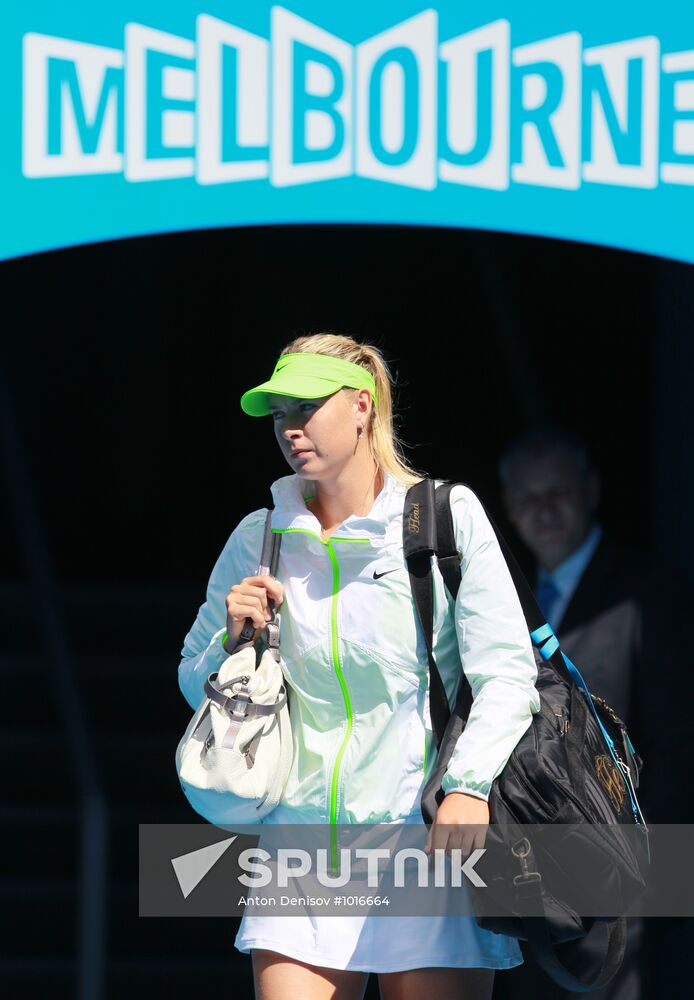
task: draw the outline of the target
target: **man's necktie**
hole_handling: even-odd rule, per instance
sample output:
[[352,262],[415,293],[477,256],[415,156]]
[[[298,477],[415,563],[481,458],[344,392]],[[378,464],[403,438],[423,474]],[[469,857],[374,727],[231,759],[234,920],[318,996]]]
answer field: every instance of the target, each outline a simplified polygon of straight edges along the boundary
[[551,577],[546,577],[541,582],[536,595],[538,602],[547,622],[551,625],[551,613],[557,599],[560,595],[558,588]]

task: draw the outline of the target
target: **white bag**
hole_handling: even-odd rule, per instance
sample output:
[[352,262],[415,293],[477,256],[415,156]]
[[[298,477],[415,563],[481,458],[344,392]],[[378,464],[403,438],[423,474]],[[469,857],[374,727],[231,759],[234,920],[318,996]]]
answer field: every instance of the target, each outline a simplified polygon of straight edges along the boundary
[[215,825],[256,824],[278,804],[285,786],[293,758],[291,727],[279,652],[279,616],[265,628],[269,641],[257,664],[258,653],[252,643],[243,643],[223,663],[218,672],[210,674],[205,684],[206,697],[199,707],[179,744],[176,755],[177,770],[183,791],[194,809]]
[[[206,696],[196,712],[177,748],[176,766],[182,788],[194,810],[210,822],[219,826],[257,823],[277,805],[284,790],[293,759],[293,745],[286,691],[283,681],[279,643],[280,620],[271,601],[267,604],[273,617],[261,634],[266,647],[259,656],[252,641],[242,641],[254,633],[251,619],[247,620],[238,646],[216,672],[209,675],[204,685]],[[266,520],[258,575],[275,575],[282,534],[272,532],[271,521],[272,513],[269,509]]]

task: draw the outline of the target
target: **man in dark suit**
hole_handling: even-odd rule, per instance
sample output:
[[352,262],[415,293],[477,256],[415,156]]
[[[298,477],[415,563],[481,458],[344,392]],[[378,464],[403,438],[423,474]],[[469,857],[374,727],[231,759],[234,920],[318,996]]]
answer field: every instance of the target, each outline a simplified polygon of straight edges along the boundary
[[[631,739],[645,763],[638,799],[649,822],[692,823],[689,788],[692,759],[688,720],[680,695],[689,688],[683,627],[690,588],[671,573],[655,571],[644,554],[618,546],[605,533],[597,518],[601,480],[584,443],[576,434],[551,429],[541,429],[524,434],[505,450],[499,467],[504,503],[509,519],[534,558],[534,582],[537,599],[568,657],[578,666],[591,692],[602,696],[629,727]],[[682,932],[682,922],[634,920],[630,921],[626,956],[620,972],[605,989],[591,994],[597,1000],[643,1000],[666,995],[665,982],[671,983],[683,958],[669,944]],[[548,999],[573,996],[554,985],[525,952],[525,965],[496,976],[495,1000],[541,996]],[[683,937],[691,935],[691,924]]]

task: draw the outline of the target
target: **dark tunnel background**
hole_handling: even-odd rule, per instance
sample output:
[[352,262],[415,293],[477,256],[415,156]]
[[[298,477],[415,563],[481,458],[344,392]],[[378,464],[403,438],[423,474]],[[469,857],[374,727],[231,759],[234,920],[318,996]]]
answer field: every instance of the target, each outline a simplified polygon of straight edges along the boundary
[[[676,453],[688,400],[665,370],[692,331],[690,268],[611,249],[527,237],[442,230],[346,227],[282,227],[165,235],[65,250],[4,263],[0,271],[6,320],[4,362],[17,422],[60,580],[97,582],[182,581],[198,584],[239,516],[268,502],[268,483],[289,471],[279,456],[268,421],[246,418],[237,404],[243,389],[269,376],[280,348],[297,333],[329,330],[372,341],[383,349],[397,377],[401,427],[414,464],[436,475],[467,480],[498,514],[496,463],[503,444],[522,426],[540,420],[558,421],[585,433],[604,476],[603,519],[622,540],[653,546],[660,528],[653,494],[665,450],[684,466],[686,451]],[[19,572],[18,553],[5,532],[1,559],[6,578]],[[665,401],[673,392],[683,411],[665,428]]]
[[[690,403],[694,290],[691,266],[614,250],[531,237],[435,229],[360,227],[279,227],[170,234],[58,251],[1,263],[4,487],[0,496],[3,675],[7,682],[2,741],[24,761],[4,786],[0,814],[20,822],[19,848],[7,863],[13,914],[8,981],[18,987],[50,986],[56,996],[72,996],[79,949],[76,873],[85,776],[75,772],[75,748],[94,748],[95,777],[108,810],[106,995],[143,995],[167,977],[169,997],[187,995],[203,964],[209,974],[241,969],[237,995],[250,988],[250,963],[233,951],[233,934],[224,922],[137,920],[137,823],[196,822],[178,787],[172,755],[191,714],[177,687],[178,650],[202,600],[209,572],[232,528],[246,512],[269,503],[269,483],[290,471],[281,460],[269,421],[246,418],[238,403],[242,391],[269,376],[281,347],[296,334],[331,330],[373,342],[383,350],[396,377],[401,430],[413,465],[437,476],[464,480],[478,491],[494,515],[501,515],[496,476],[498,453],[512,434],[537,421],[556,422],[584,433],[603,476],[602,522],[616,539],[645,549],[691,574],[694,540],[690,514],[694,497],[689,442],[694,425]],[[26,729],[17,711],[29,677],[47,675],[58,646],[74,680],[71,695],[59,684]],[[82,745],[64,737],[64,707],[76,692],[84,721]],[[38,899],[49,931],[39,943],[32,931]],[[50,750],[56,774],[47,792],[40,764]],[[59,862],[39,861],[48,835]]]

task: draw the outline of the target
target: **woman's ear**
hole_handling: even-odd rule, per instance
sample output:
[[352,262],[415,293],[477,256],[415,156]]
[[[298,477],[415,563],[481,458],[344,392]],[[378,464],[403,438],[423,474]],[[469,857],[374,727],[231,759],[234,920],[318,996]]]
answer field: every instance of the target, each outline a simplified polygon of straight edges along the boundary
[[372,399],[371,394],[368,389],[358,390],[358,394],[356,400],[357,408],[357,412],[362,415],[368,415],[369,412],[372,405]]

